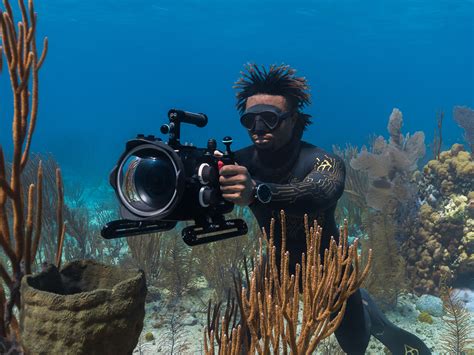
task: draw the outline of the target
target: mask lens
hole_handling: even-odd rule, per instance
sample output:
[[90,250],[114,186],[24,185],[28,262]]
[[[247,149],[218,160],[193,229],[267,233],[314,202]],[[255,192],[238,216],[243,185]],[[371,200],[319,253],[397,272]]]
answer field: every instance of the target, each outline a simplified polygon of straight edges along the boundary
[[248,113],[244,114],[241,118],[241,124],[246,128],[250,130],[254,127],[255,123],[257,117],[260,117],[265,123],[268,128],[271,129],[275,128],[278,123],[279,119],[278,115],[276,113],[268,111],[263,111],[265,112],[255,113]]
[[279,119],[278,115],[276,113],[270,112],[261,112],[260,115],[267,126],[271,129],[275,128],[278,123]]
[[256,114],[254,113],[246,113],[248,114],[244,114],[241,118],[241,123],[245,128],[250,129],[254,126]]

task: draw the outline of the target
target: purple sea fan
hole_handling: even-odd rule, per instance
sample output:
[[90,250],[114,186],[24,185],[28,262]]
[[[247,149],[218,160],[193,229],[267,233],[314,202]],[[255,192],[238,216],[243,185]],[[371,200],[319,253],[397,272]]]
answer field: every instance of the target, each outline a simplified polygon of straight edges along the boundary
[[474,110],[467,107],[455,106],[453,111],[453,115],[454,119],[459,126],[464,129],[464,138],[469,145],[472,153],[474,150]]

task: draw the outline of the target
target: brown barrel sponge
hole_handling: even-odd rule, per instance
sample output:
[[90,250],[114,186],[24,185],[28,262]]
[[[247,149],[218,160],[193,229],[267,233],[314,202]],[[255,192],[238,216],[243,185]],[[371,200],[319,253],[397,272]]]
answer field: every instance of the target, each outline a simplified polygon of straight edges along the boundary
[[137,343],[142,330],[145,313],[146,281],[142,270],[130,270],[102,264],[92,260],[78,260],[66,264],[60,271],[53,265],[48,266],[44,272],[23,277],[21,287],[21,308],[20,323],[23,347],[28,354],[131,354]]

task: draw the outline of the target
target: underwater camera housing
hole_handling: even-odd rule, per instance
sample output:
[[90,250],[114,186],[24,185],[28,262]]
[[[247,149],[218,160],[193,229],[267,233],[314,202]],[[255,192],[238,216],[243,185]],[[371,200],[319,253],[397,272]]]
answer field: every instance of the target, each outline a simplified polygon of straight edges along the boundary
[[248,230],[246,223],[240,219],[225,220],[224,215],[232,211],[235,205],[223,198],[219,187],[219,168],[223,165],[234,164],[233,153],[230,148],[232,137],[225,137],[222,142],[226,147],[223,156],[218,158],[213,155],[217,145],[215,139],[209,139],[206,148],[199,148],[187,143],[183,145],[180,142],[180,123],[194,124],[199,127],[204,127],[208,120],[205,114],[198,114],[175,109],[168,111],[169,124],[161,125],[161,133],[170,135],[167,143],[151,135],[147,136],[140,134],[134,139],[127,142],[125,151],[110,174],[110,183],[114,189],[120,204],[120,214],[123,219],[109,222],[103,227],[101,234],[105,239],[110,239],[170,230],[174,228],[178,221],[194,220],[194,225],[185,227],[182,231],[183,240],[189,245],[203,244],[246,234]]

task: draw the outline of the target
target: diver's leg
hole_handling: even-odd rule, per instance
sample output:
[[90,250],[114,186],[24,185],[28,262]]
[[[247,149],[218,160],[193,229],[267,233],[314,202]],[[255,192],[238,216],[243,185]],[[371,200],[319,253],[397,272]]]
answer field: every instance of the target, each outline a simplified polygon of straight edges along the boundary
[[[343,351],[350,355],[360,355],[364,354],[370,339],[370,318],[363,305],[360,290],[358,290],[348,298],[345,312],[342,320],[340,326],[336,329],[335,334],[337,340]],[[337,315],[334,313],[333,317]]]
[[432,353],[420,338],[398,327],[389,321],[377,306],[369,294],[366,289],[360,289],[363,303],[370,317],[371,329],[371,334],[386,346],[393,355],[428,355]]

